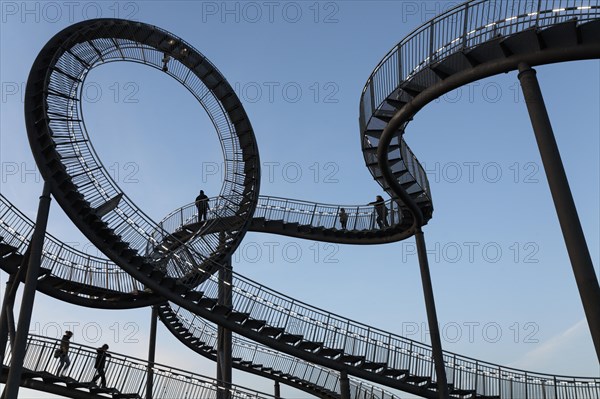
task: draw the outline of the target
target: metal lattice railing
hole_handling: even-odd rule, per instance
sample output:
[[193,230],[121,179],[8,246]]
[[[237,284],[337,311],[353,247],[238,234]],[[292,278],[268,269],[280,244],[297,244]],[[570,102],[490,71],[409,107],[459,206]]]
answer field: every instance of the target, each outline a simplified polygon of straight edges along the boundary
[[[164,399],[180,399],[184,397],[190,399],[216,399],[223,396],[218,393],[226,391],[232,399],[272,399],[273,396],[250,389],[234,385],[227,389],[219,386],[215,379],[180,369],[172,367],[155,364],[151,367],[147,361],[111,352],[107,360],[105,369],[106,373],[107,387],[115,389],[122,394],[137,394],[141,397],[146,397],[148,373],[151,369],[153,377],[152,397]],[[60,340],[54,338],[31,335],[28,338],[23,366],[30,371],[37,372],[55,374],[59,365],[59,360],[53,356],[56,349],[60,348]],[[71,364],[66,373],[67,377],[80,382],[90,382],[95,374],[94,364],[96,356],[95,348],[71,342],[69,356]],[[11,357],[9,353],[4,361],[5,365],[10,366]]]
[[[339,379],[339,373],[334,371],[289,355],[276,351],[234,334],[232,341],[232,358],[239,358],[240,362],[249,362],[262,365],[263,368],[272,369],[275,374],[288,374],[293,378],[299,379],[309,384],[314,384],[337,394],[340,392]],[[215,326],[204,319],[176,305],[169,303],[169,310],[184,327],[186,332],[182,331],[178,334],[185,334],[190,333],[200,341],[200,352],[211,349],[217,350],[217,330]],[[351,398],[360,399],[396,399],[399,397],[379,387],[350,377]]]
[[[127,21],[99,20],[92,23],[92,27],[67,38],[50,63],[44,81],[44,113],[54,149],[77,191],[92,208],[97,208],[118,195],[123,195],[117,206],[102,218],[112,232],[140,254],[145,254],[148,243],[154,240],[160,228],[135,205],[119,188],[103,165],[92,147],[82,116],[81,101],[85,78],[92,68],[109,62],[126,61],[141,63],[163,71],[178,81],[192,93],[207,112],[217,132],[224,152],[225,176],[219,201],[222,217],[237,215],[241,221],[227,231],[226,242],[231,246],[240,241],[245,220],[240,215],[245,215],[253,209],[254,199],[258,194],[259,170],[254,165],[258,155],[250,125],[242,108],[234,107],[235,120],[231,120],[225,109],[225,102],[231,107],[238,98],[234,95],[226,96],[232,89],[210,62],[183,40],[158,28],[143,24],[131,24]],[[216,255],[222,247],[222,241],[218,235],[207,235],[189,244],[199,256],[201,263]],[[171,259],[156,259],[158,265],[178,277],[182,276],[176,265]],[[201,78],[197,65],[210,72]],[[167,64],[163,60],[167,53],[171,55]],[[117,38],[108,38],[107,34],[122,35]],[[221,101],[219,97],[227,98]]]
[[[367,165],[377,163],[377,158],[374,152],[364,151],[377,146],[365,132],[373,125],[374,115],[384,109],[385,102],[401,88],[415,77],[419,72],[457,52],[466,51],[499,36],[505,37],[532,28],[542,28],[576,19],[579,23],[598,18],[600,14],[600,6],[597,0],[546,0],[512,1],[471,0],[436,17],[416,29],[395,46],[374,69],[363,89],[360,101],[360,119],[361,139]],[[424,192],[424,197],[431,201],[431,195],[426,173],[402,137],[405,125],[398,130],[395,139],[400,143],[400,148],[389,153],[389,160],[398,159],[404,164],[413,180]],[[420,78],[418,82],[420,86],[426,87],[436,82]],[[368,166],[376,178],[378,167]]]
[[[373,205],[333,205],[269,196],[260,196],[256,208],[253,218],[262,218],[266,221],[280,221],[284,223],[296,223],[300,226],[307,226],[318,228],[343,230],[340,220],[340,210],[344,209],[348,217],[346,230],[367,231],[374,231],[379,230],[376,220],[376,212]],[[195,203],[190,203],[169,213],[159,224],[162,234],[172,234],[191,224],[198,222],[198,213]],[[402,223],[402,213],[406,209],[393,200],[389,200],[385,202],[388,225],[393,226]],[[209,201],[209,209],[207,213],[207,221],[213,221],[220,217],[218,205],[219,201],[212,197]],[[156,241],[164,241],[165,235]],[[210,225],[204,228],[210,230]]]
[[391,93],[421,70],[456,52],[473,48],[499,35],[508,36],[532,28],[542,28],[571,20],[575,18],[580,22],[597,19],[600,14],[600,6],[597,0],[553,0],[507,1],[471,0],[452,9],[434,18],[408,35],[391,50],[374,69],[365,86],[361,98],[361,119],[367,121]]
[[[142,284],[118,267],[111,261],[79,251],[70,246],[65,244],[53,236],[47,233],[44,242],[42,253],[41,268],[48,270],[49,275],[66,281],[83,284],[100,289],[125,293],[135,292],[143,289]],[[0,193],[0,236],[3,242],[14,247],[19,254],[23,255],[28,247],[35,224],[4,197]]]

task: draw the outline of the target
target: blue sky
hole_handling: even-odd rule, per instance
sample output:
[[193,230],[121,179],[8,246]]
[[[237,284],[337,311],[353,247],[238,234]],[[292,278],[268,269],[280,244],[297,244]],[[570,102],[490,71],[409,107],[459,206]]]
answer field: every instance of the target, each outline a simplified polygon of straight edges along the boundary
[[[416,27],[455,3],[426,1],[272,2],[3,2],[0,33],[1,120],[0,124],[1,192],[33,219],[42,183],[35,167],[25,132],[22,97],[29,69],[39,50],[51,36],[72,23],[91,17],[126,17],[156,25],[184,38],[212,61],[238,92],[255,130],[262,163],[261,194],[330,203],[365,204],[382,192],[364,166],[358,135],[358,107],[361,90],[373,68],[394,45]],[[428,172],[435,208],[433,219],[424,227],[444,349],[491,362],[535,371],[567,375],[598,376],[600,372],[516,74],[512,72],[477,82],[446,95],[420,112],[407,130],[406,140]],[[123,189],[155,220],[193,200],[202,187],[209,196],[219,193],[222,156],[218,140],[202,109],[187,91],[159,72],[142,66],[116,63],[93,70],[87,80],[85,111],[86,123],[97,152]],[[429,340],[414,241],[374,246],[343,246],[249,232],[233,260],[236,271],[292,297],[364,323],[421,341]],[[597,60],[537,67],[538,75],[596,271],[599,264],[600,64]],[[39,294],[36,300],[31,332],[55,335],[69,324],[75,332],[75,341],[93,346],[108,342],[115,351],[145,357],[150,313],[149,309],[109,312],[75,307]],[[157,361],[214,376],[216,365],[190,352],[159,325]],[[48,232],[88,252],[97,254],[54,202]],[[234,382],[271,393],[272,382],[235,371]],[[284,397],[305,398],[305,393],[283,387]],[[28,392],[26,397],[40,397],[40,393]]]

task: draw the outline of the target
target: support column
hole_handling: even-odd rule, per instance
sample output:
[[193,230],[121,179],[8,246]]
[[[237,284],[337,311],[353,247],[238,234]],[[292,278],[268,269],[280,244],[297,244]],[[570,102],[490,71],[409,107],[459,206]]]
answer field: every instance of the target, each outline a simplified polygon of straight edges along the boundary
[[594,344],[598,359],[600,362],[600,288],[570,189],[566,175],[538,81],[536,77],[536,71],[526,64],[522,63],[519,67],[519,78],[524,96],[552,196],[575,278]]
[[350,399],[350,390],[349,379],[346,371],[340,371],[340,398],[343,399]]
[[[4,297],[0,311],[0,365],[3,364],[6,352],[8,341],[9,333],[11,329],[10,323],[14,323],[14,320],[10,317],[13,311],[14,303],[13,287],[18,286],[18,282],[15,283],[19,272],[17,270],[17,273],[11,274],[7,282]],[[14,342],[14,336],[11,335],[11,343]]]
[[444,363],[438,322],[429,268],[424,237],[422,230],[419,226],[415,235],[422,283],[428,322],[430,333],[433,358],[436,372],[436,376],[439,399],[449,399],[449,394]]
[[158,314],[157,305],[153,305],[151,313],[150,335],[149,339],[148,362],[148,373],[146,391],[146,399],[153,399],[153,369],[155,360],[156,340],[157,328],[157,324]]
[[280,389],[280,385],[279,381],[275,381],[274,384],[274,397],[275,399],[279,399],[281,398]]
[[3,399],[17,399],[23,364],[34,302],[44,240],[49,213],[50,203],[51,184],[45,180],[42,195],[40,198],[35,227],[30,245],[30,252],[27,273],[22,298],[19,317],[14,344],[12,346],[12,354],[8,377],[3,394]]
[[[225,389],[219,399],[229,399],[232,380],[232,335],[231,331],[221,326],[218,326],[217,337],[217,379],[220,385]],[[231,287],[232,281],[232,270],[231,257],[227,256],[226,260],[223,262],[223,266],[219,271],[219,281],[218,304],[230,307],[232,306],[232,291]]]

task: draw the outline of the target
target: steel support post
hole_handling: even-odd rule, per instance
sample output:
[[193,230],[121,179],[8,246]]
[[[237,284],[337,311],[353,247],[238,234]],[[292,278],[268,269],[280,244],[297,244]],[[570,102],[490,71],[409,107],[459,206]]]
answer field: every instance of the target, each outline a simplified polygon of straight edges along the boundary
[[[18,272],[17,273],[11,274],[6,284],[6,288],[2,305],[0,312],[0,365],[3,365],[7,347],[10,328],[9,324],[14,322],[8,313],[12,313],[14,304],[14,300],[13,287],[19,283],[16,283]],[[14,342],[14,336],[11,336],[11,342]]]
[[340,371],[340,398],[343,399],[350,399],[350,388],[348,375],[346,371]]
[[415,234],[419,264],[428,321],[430,332],[432,351],[436,374],[436,378],[438,391],[438,399],[449,399],[449,394],[444,363],[438,322],[431,279],[426,250],[426,246],[423,233],[419,226]]
[[35,295],[41,260],[43,246],[49,213],[51,198],[50,199],[51,185],[48,181],[44,182],[43,192],[40,198],[35,227],[30,245],[30,251],[28,267],[25,281],[15,339],[12,349],[11,363],[3,395],[4,399],[17,399],[25,354]]
[[148,360],[148,371],[146,391],[146,399],[153,399],[153,370],[155,359],[156,344],[157,326],[158,312],[157,305],[153,305],[151,313],[150,335],[149,339]]
[[526,64],[522,63],[519,67],[519,72],[518,76],[524,96],[543,164],[565,243],[594,344],[598,359],[600,362],[600,288],[571,192],[542,94],[536,75],[536,71]]
[[[221,326],[218,326],[217,337],[217,379],[219,383],[224,389],[219,397],[221,399],[229,399],[232,380],[232,335],[231,331]],[[232,291],[231,287],[232,281],[232,269],[231,258],[229,255],[223,263],[223,267],[219,271],[219,279],[218,304],[230,307],[232,306]]]
[[274,384],[274,397],[275,399],[279,399],[281,398],[280,389],[280,385],[279,381],[275,381]]

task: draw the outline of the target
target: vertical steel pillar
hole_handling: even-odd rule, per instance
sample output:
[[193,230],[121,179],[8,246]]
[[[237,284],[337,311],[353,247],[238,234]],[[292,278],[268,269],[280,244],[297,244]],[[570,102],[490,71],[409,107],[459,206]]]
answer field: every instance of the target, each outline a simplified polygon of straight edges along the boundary
[[22,370],[29,330],[41,260],[42,251],[49,213],[50,203],[51,184],[45,180],[43,188],[43,192],[40,198],[35,228],[32,237],[30,245],[30,252],[27,273],[25,282],[15,340],[12,349],[11,363],[7,380],[3,394],[4,399],[17,399]]
[[[221,387],[224,388],[220,397],[222,399],[229,399],[232,380],[232,332],[222,326],[218,326],[217,337],[217,379]],[[231,257],[228,256],[223,262],[223,266],[219,271],[218,304],[230,307],[232,306],[232,291],[231,287],[232,281],[232,268]],[[224,235],[220,238],[224,241]]]
[[274,384],[274,397],[275,399],[279,399],[281,398],[280,389],[280,385],[279,381],[275,381]]
[[153,399],[153,370],[155,359],[156,344],[157,324],[158,314],[157,305],[152,306],[151,316],[150,335],[149,339],[148,362],[148,371],[146,391],[146,399]]
[[[18,271],[17,273],[11,274],[6,284],[6,288],[2,305],[0,309],[0,365],[3,364],[6,352],[8,342],[8,338],[10,329],[9,324],[14,322],[8,313],[13,311],[14,303],[14,293],[16,290]],[[14,342],[14,336],[11,336],[11,343]]]
[[440,399],[449,399],[449,394],[444,363],[438,322],[429,267],[428,262],[424,237],[422,230],[419,226],[415,234],[422,283],[428,322],[430,331],[432,351],[436,374],[438,393]]
[[343,399],[350,399],[350,390],[349,379],[346,371],[340,371],[340,398]]
[[566,246],[594,344],[598,359],[600,362],[600,289],[598,281],[589,252],[563,165],[542,94],[536,75],[536,71],[523,62],[519,67],[519,72],[518,76],[524,96],[538,146]]

